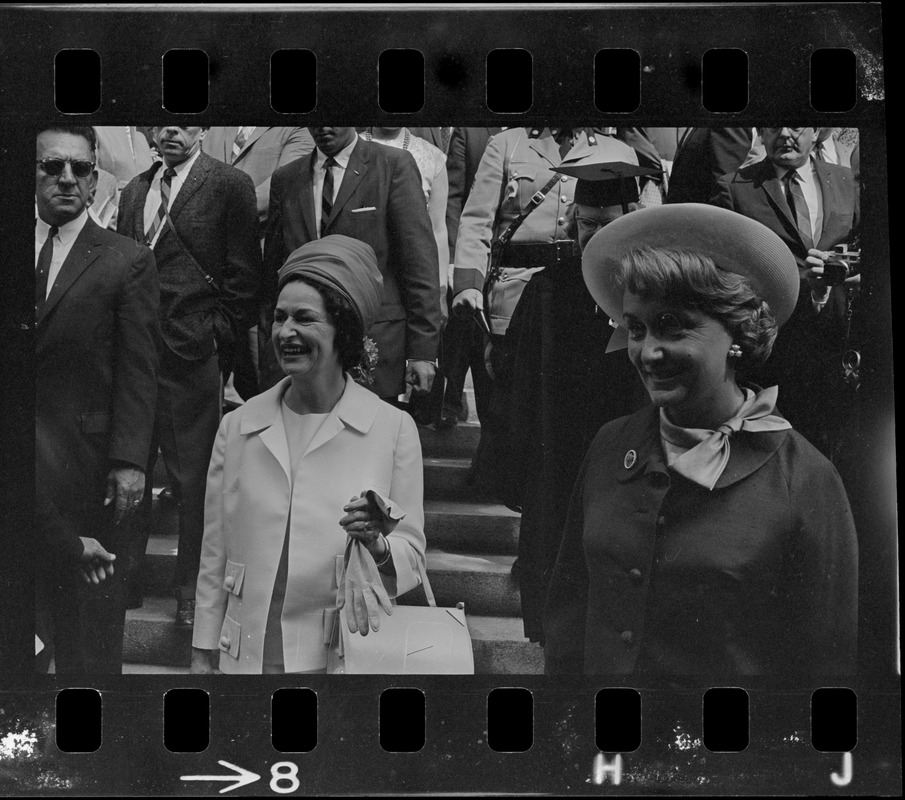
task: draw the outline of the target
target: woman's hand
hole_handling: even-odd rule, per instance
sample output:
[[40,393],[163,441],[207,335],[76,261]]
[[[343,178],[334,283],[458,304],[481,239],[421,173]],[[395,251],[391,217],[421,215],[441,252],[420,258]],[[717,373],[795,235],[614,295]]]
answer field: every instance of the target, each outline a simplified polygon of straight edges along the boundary
[[200,648],[192,647],[192,653],[190,670],[190,674],[196,675],[199,674],[214,674],[215,672],[212,666],[211,661],[212,651]]
[[388,532],[386,518],[379,508],[376,502],[367,497],[367,492],[362,492],[359,497],[353,497],[343,509],[347,514],[338,522],[352,538],[357,539],[364,545],[377,563],[381,563],[386,557],[389,545],[385,538]]

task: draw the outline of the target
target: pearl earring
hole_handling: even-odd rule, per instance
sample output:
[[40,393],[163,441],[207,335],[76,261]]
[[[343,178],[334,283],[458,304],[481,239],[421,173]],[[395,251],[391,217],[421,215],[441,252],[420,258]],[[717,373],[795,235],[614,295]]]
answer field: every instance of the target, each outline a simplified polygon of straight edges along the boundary
[[742,351],[741,347],[737,343],[733,343],[729,350],[728,356],[731,358],[738,358],[742,356]]

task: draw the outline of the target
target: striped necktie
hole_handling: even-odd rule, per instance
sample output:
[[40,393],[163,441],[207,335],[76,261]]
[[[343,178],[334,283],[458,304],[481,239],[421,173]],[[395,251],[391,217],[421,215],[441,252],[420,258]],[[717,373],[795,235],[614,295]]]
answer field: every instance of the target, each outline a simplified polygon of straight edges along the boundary
[[448,153],[450,141],[453,129],[452,127],[442,126],[444,127],[440,127],[441,147],[445,155]]
[[799,178],[797,170],[790,170],[785,174],[786,192],[786,198],[805,248],[810,249],[814,246],[810,220],[809,210],[801,188],[798,182]]
[[240,126],[232,147],[232,163],[234,163],[240,154],[242,149],[248,138],[248,137],[254,126]]
[[36,268],[35,302],[36,314],[40,311],[44,304],[47,293],[49,271],[52,261],[54,245],[54,239],[58,233],[58,228],[52,225],[49,230],[48,235],[40,250]]
[[324,162],[324,168],[325,172],[323,185],[321,207],[321,213],[320,236],[324,237],[329,220],[330,215],[332,211],[334,194],[334,179],[332,168],[337,165],[337,161],[331,156]]
[[145,242],[148,246],[152,246],[155,237],[166,217],[170,198],[171,180],[176,174],[175,169],[167,167],[164,171],[161,181],[161,203],[149,230],[147,233]]

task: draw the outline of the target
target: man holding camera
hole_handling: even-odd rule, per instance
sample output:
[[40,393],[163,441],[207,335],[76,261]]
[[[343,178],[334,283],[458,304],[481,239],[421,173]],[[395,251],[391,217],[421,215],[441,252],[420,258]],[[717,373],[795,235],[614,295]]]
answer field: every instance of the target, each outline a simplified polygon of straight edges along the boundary
[[757,130],[765,146],[766,158],[719,179],[712,203],[748,216],[766,225],[784,240],[797,260],[802,283],[797,309],[779,334],[770,360],[760,374],[751,378],[764,385],[780,385],[779,407],[795,428],[832,459],[837,454],[840,432],[850,412],[853,389],[847,381],[842,359],[852,347],[849,337],[850,303],[860,289],[860,271],[854,251],[860,214],[857,184],[850,169],[814,158],[818,127],[762,127]]

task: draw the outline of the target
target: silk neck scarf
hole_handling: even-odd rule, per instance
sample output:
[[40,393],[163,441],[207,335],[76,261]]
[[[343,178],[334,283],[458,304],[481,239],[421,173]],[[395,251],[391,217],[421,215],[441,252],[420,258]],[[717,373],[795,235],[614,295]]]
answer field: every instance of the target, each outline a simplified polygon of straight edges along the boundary
[[660,408],[660,430],[667,456],[669,468],[691,481],[711,491],[728,465],[730,454],[730,438],[740,430],[751,433],[768,432],[791,429],[790,423],[774,413],[779,388],[775,386],[757,392],[744,388],[746,398],[739,411],[716,430],[683,428],[675,425],[668,420],[664,409]]

